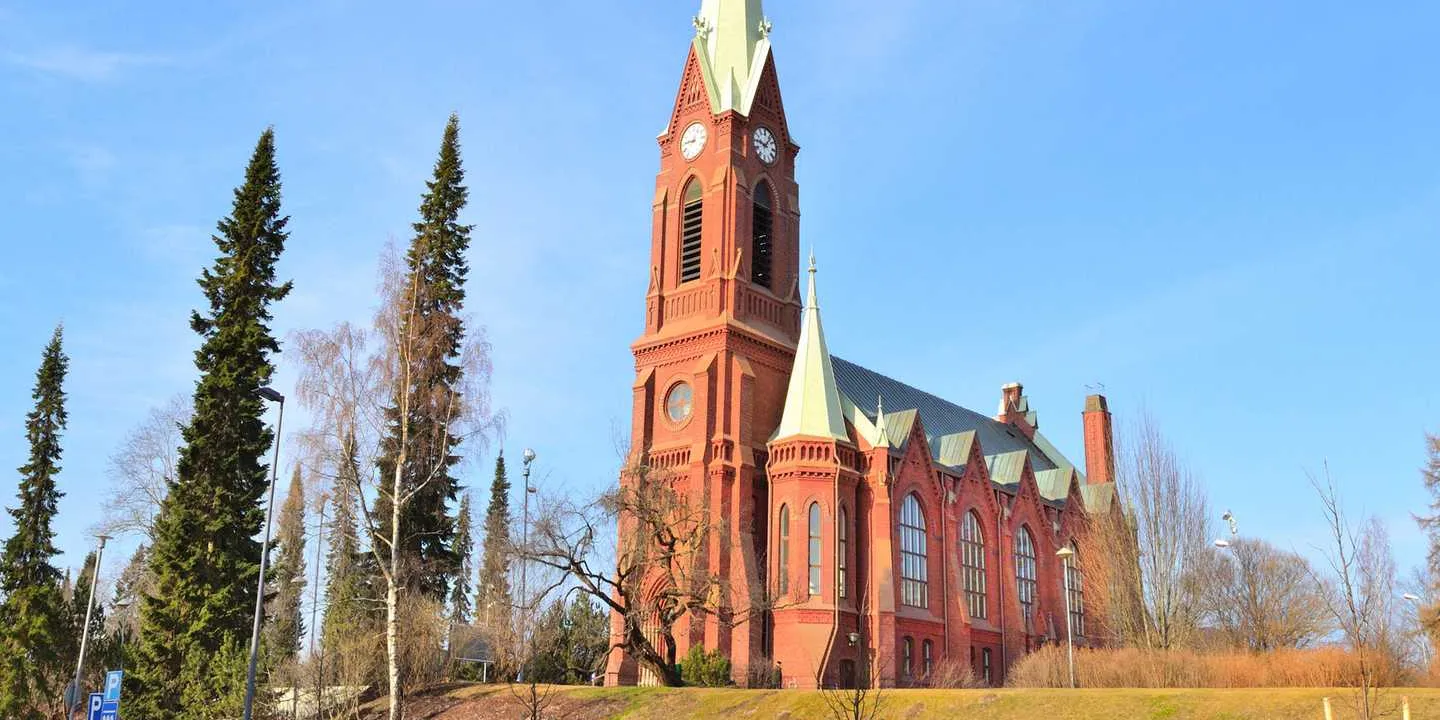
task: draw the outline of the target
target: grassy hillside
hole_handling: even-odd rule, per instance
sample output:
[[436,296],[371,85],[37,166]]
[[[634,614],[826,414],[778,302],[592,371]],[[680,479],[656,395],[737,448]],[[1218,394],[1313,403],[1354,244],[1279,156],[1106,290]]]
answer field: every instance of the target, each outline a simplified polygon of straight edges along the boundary
[[[1039,689],[964,690],[888,690],[883,693],[881,717],[887,720],[919,720],[959,718],[978,720],[1087,720],[1101,718],[1176,720],[1319,720],[1322,716],[1322,697],[1330,696],[1337,720],[1355,719],[1352,690],[1330,688],[1262,689],[1123,689],[1067,690]],[[829,718],[822,697],[813,691],[775,690],[628,688],[566,688],[557,688],[545,716],[587,720],[622,718],[629,720],[675,720],[698,718],[807,720]],[[520,707],[504,686],[451,686],[416,698],[408,716],[414,720],[483,720],[521,717]],[[1410,696],[1413,718],[1440,718],[1440,689],[1407,689],[1384,692],[1381,703],[1397,718],[1401,694]],[[377,710],[385,705],[381,701],[370,706]]]

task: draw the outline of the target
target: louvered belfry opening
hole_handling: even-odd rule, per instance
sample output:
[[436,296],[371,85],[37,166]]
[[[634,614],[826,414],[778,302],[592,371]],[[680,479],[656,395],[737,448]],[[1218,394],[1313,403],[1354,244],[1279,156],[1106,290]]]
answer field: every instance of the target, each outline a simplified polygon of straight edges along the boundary
[[684,194],[682,217],[680,267],[680,282],[682,283],[700,279],[701,274],[702,217],[703,205],[700,183],[692,180],[687,187]]
[[751,279],[752,283],[772,290],[773,216],[771,190],[769,184],[762,181],[756,188],[753,201]]

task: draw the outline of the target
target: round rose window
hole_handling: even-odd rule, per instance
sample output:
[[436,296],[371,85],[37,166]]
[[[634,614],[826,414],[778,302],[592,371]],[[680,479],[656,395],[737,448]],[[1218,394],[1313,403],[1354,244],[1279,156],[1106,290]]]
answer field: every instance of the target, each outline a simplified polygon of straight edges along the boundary
[[693,406],[693,395],[691,387],[688,383],[680,382],[672,387],[665,400],[666,413],[670,421],[677,424],[683,422],[690,417]]

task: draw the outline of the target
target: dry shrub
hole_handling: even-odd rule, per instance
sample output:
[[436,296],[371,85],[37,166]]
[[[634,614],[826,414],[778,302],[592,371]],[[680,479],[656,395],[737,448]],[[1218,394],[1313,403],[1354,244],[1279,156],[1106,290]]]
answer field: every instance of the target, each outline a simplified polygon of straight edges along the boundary
[[[1265,653],[1200,653],[1188,650],[1098,649],[1076,648],[1075,656],[1077,682],[1081,687],[1098,688],[1144,687],[1151,688],[1340,687],[1358,684],[1360,670],[1358,658],[1352,653],[1337,646],[1303,650],[1282,650]],[[1065,648],[1059,645],[1046,647],[1027,655],[1010,668],[1007,684],[1017,687],[1067,687],[1069,682]],[[1403,678],[1396,670],[1381,671],[1382,686],[1397,685]]]
[[775,689],[780,687],[779,673],[771,657],[764,655],[753,656],[746,671],[745,683],[747,688],[758,689]]
[[444,616],[444,604],[429,599],[411,598],[401,603],[399,617],[400,630],[398,648],[401,661],[403,687],[408,691],[432,685],[443,679],[446,667],[446,658],[443,647],[448,629]]
[[968,664],[952,658],[942,660],[936,664],[930,673],[921,680],[921,684],[928,688],[947,689],[973,689],[986,687],[985,683],[975,676]]

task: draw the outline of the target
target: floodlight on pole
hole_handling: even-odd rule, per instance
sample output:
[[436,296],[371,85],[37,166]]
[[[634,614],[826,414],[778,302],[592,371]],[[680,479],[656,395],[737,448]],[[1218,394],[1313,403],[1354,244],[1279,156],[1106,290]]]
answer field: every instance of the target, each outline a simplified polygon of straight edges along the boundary
[[1073,634],[1074,628],[1070,594],[1071,569],[1070,565],[1075,554],[1069,546],[1065,546],[1056,551],[1056,556],[1061,558],[1064,570],[1063,581],[1063,588],[1065,599],[1067,635],[1067,655],[1069,674],[1070,686],[1073,690],[1076,686],[1073,644]]
[[[523,469],[524,497],[522,523],[522,552],[528,552],[528,508],[530,495],[536,493],[537,489],[530,484],[530,477],[531,467],[538,454],[532,449],[527,447],[522,453]],[[528,629],[530,608],[529,603],[527,581],[527,574],[528,558],[520,557],[521,589],[520,597],[522,605],[521,634],[520,639],[522,643],[528,642],[526,635]],[[517,675],[517,682],[524,680],[525,666],[522,662]]]

